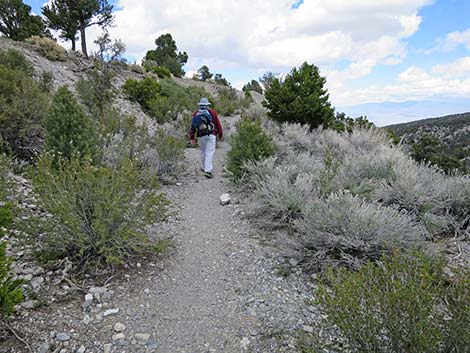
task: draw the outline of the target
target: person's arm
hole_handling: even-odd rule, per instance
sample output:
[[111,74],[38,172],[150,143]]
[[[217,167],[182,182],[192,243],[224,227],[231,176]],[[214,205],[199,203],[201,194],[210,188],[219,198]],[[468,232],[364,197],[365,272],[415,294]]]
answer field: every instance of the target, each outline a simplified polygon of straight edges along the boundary
[[214,119],[214,123],[217,131],[217,134],[220,140],[224,139],[223,138],[223,131],[221,123],[217,113],[214,109],[211,109],[211,113],[212,113]]

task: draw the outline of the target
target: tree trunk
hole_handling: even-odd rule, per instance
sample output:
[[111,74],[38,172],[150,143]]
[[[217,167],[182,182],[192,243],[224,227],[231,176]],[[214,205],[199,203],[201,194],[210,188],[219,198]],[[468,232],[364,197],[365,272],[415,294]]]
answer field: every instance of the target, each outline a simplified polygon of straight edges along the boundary
[[82,52],[86,58],[88,58],[86,40],[85,29],[86,29],[84,21],[80,20],[80,32],[81,42]]
[[72,51],[76,51],[76,41],[74,37],[72,40],[71,38],[72,46]]

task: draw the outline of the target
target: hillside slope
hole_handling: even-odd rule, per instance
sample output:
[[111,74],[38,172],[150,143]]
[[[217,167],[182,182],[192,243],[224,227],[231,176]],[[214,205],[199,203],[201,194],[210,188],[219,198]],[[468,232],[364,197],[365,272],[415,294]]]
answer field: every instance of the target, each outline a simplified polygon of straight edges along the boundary
[[431,134],[439,138],[444,144],[448,153],[456,154],[462,159],[470,159],[470,113],[464,113],[462,114],[450,115],[441,117],[415,121],[407,123],[392,125],[385,127],[401,137],[406,144],[411,144],[417,141],[425,134]]

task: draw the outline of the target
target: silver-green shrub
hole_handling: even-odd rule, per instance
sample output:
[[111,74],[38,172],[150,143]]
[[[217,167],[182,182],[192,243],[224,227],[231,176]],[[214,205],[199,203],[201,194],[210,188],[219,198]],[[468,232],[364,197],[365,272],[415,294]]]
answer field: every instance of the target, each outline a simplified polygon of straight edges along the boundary
[[412,248],[418,246],[426,236],[425,228],[408,214],[393,207],[385,207],[349,193],[337,193],[323,199],[313,199],[303,210],[303,217],[296,221],[294,225],[304,250],[306,264],[311,268],[319,269],[328,264],[336,264],[345,265],[352,268],[357,268],[370,259],[378,260],[383,253],[396,248]]

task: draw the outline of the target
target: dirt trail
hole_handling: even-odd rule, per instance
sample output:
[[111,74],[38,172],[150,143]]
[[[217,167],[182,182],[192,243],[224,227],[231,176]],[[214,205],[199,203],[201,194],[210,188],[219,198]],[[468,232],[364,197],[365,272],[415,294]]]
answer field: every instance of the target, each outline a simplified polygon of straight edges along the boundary
[[[132,264],[132,269],[121,281],[112,279],[109,287],[113,292],[111,299],[101,304],[94,302],[90,308],[82,308],[83,300],[65,304],[57,303],[33,313],[23,321],[28,331],[24,333],[37,352],[82,352],[128,353],[151,352],[161,353],[258,352],[296,352],[294,335],[299,331],[312,329],[308,324],[314,320],[317,314],[307,302],[311,295],[311,288],[307,287],[301,271],[282,257],[279,250],[263,244],[254,237],[254,230],[243,215],[243,202],[221,207],[219,199],[220,195],[234,190],[222,171],[229,145],[225,141],[217,147],[214,162],[214,179],[206,179],[199,169],[199,150],[187,149],[185,153],[186,172],[177,185],[166,186],[163,190],[173,202],[176,213],[168,223],[160,225],[154,233],[172,236],[175,244],[174,253],[161,263],[150,263],[142,258],[142,264]],[[223,120],[225,127],[231,126],[238,117]],[[58,342],[59,333],[64,333],[70,338],[64,342]],[[287,277],[280,276],[280,268],[289,273]],[[21,352],[21,350],[8,350],[8,352]],[[19,330],[23,324],[18,320]],[[239,197],[234,192],[231,197]]]

